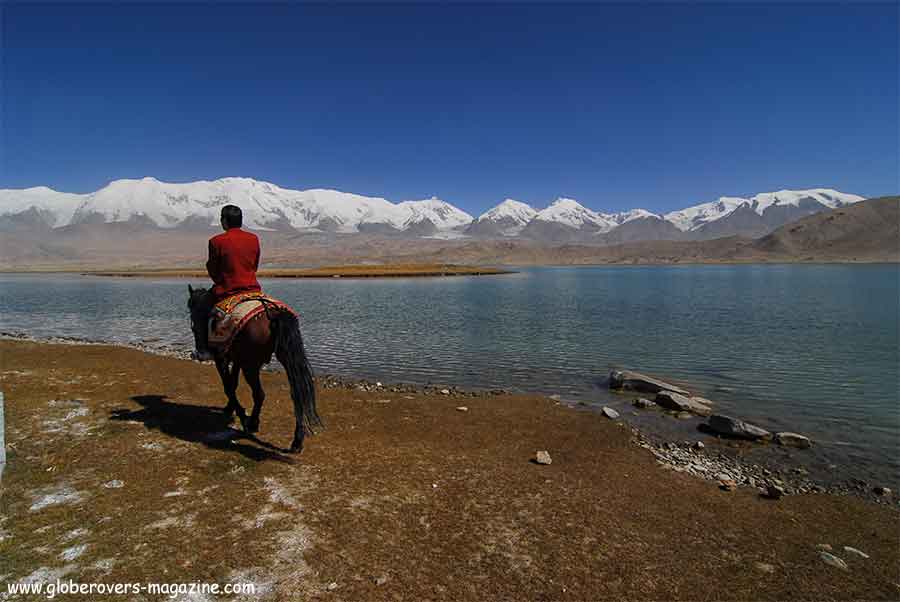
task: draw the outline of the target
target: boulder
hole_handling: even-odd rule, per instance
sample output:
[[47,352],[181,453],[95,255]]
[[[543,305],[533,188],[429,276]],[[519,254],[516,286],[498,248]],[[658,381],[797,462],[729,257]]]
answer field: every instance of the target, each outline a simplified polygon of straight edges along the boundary
[[756,440],[770,437],[771,433],[759,427],[735,418],[723,415],[711,415],[708,421],[708,429],[718,434],[730,437],[743,439]]
[[648,409],[656,406],[655,402],[648,399],[642,398],[636,398],[632,402],[634,406],[640,409]]
[[686,396],[672,391],[661,391],[656,394],[655,403],[667,409],[682,412],[689,412],[692,414],[707,416],[711,414],[711,408],[707,405],[698,401],[704,398]]
[[622,389],[640,391],[650,393],[657,393],[660,391],[672,391],[686,396],[690,396],[689,392],[679,387],[652,377],[635,372],[626,370],[615,370],[610,373],[609,386],[612,389]]
[[803,435],[791,432],[780,432],[775,434],[774,441],[780,445],[805,449],[811,447],[811,442],[809,438]]
[[608,418],[614,420],[620,417],[619,413],[615,410],[611,408],[604,406],[602,409],[602,413]]
[[550,455],[547,451],[537,451],[535,461],[539,464],[546,465],[550,465],[552,462]]

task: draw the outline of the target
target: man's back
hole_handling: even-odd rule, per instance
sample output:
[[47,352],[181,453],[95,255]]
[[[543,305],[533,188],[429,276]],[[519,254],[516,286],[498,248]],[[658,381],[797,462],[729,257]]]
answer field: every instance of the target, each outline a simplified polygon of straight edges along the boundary
[[238,227],[233,227],[209,240],[209,259],[207,263],[207,272],[215,284],[211,292],[217,300],[239,292],[262,290],[256,277],[260,256],[260,246],[257,236]]

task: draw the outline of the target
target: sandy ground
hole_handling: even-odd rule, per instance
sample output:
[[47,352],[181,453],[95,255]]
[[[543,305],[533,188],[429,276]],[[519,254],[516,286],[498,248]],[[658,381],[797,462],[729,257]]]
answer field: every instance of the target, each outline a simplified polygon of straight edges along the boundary
[[[547,398],[503,395],[464,397],[340,389],[321,390],[319,410],[329,428],[309,441],[302,456],[290,456],[279,451],[290,442],[293,423],[284,374],[264,374],[267,400],[258,439],[223,440],[222,393],[213,367],[119,348],[0,341],[0,388],[5,394],[9,456],[0,492],[0,601],[6,598],[5,583],[62,578],[83,582],[253,582],[258,594],[245,599],[410,600],[799,600],[900,599],[900,515],[894,507],[825,494],[788,496],[776,502],[760,498],[754,490],[720,491],[715,484],[662,468],[648,451],[633,444],[631,429],[603,417],[562,407]],[[818,544],[826,544],[849,565],[845,571],[820,560]],[[554,461],[548,466],[532,463],[536,450],[548,450]],[[844,551],[844,545],[863,551],[868,560]],[[242,384],[241,397],[247,406],[250,394]]]

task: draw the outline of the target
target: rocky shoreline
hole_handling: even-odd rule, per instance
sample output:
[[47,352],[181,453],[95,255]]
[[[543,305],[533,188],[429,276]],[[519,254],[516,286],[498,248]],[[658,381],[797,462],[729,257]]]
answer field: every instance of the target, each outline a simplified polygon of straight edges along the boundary
[[[735,453],[735,448],[704,443],[702,438],[716,435],[701,424],[696,439],[665,437],[628,424],[628,417],[612,410],[608,417],[631,427],[633,441],[637,446],[649,450],[664,469],[719,483],[722,491],[732,491],[740,487],[756,489],[761,496],[776,499],[782,495],[823,494],[858,497],[881,504],[900,507],[900,497],[888,487],[852,477],[833,483],[817,482],[804,467],[789,466],[777,461],[765,464],[751,461]],[[317,378],[317,385],[323,389],[354,391],[369,393],[397,393],[413,395],[434,395],[460,399],[514,394],[508,389],[471,389],[443,384],[388,383],[321,373]],[[635,393],[632,405],[638,410],[659,412],[661,418],[685,418],[689,415],[710,416],[714,402],[690,395],[685,389],[645,375],[638,375],[658,384],[658,392],[664,399],[679,396],[696,401],[687,406],[666,406],[639,396],[637,389],[621,388],[620,392]],[[0,340],[26,341],[36,343],[122,347],[155,355],[190,361],[190,351],[168,346],[161,347],[142,343],[113,343],[68,337],[41,338],[0,331]],[[610,408],[579,402],[567,402],[555,394],[546,398],[557,405],[605,414]],[[750,440],[743,442],[727,441],[740,447],[755,445]],[[272,364],[263,369],[275,373],[280,369]]]

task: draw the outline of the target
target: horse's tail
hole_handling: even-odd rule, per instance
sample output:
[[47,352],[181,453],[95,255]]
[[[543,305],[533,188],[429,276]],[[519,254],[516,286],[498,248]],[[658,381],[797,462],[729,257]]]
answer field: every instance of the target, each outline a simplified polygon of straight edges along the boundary
[[316,395],[313,377],[313,372],[305,353],[298,317],[290,312],[280,311],[270,318],[274,336],[274,350],[276,357],[287,373],[295,410],[298,431],[314,435],[314,427],[322,427],[323,425],[316,408]]

